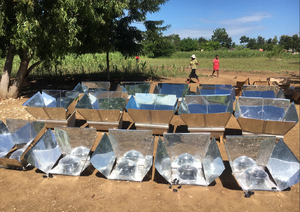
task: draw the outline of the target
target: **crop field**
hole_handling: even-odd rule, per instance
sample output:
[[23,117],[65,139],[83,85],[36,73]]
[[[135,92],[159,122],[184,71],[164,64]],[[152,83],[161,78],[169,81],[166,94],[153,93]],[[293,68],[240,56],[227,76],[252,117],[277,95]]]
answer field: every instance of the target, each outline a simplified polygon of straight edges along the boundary
[[[219,54],[220,64],[220,70],[224,70],[250,72],[259,72],[270,71],[279,74],[283,72],[294,71],[299,71],[299,55],[295,55],[284,53],[278,58],[269,59],[265,52],[253,51],[245,51],[227,51],[205,52],[178,52],[169,58],[153,58],[141,57],[139,63],[136,62],[134,58],[125,58],[119,53],[110,53],[110,72],[112,77],[138,76],[142,74],[148,77],[162,76],[167,77],[178,77],[185,76],[190,60],[190,55],[195,54],[199,63],[198,69],[212,69],[212,62],[216,54]],[[70,76],[94,75],[99,74],[105,77],[106,65],[105,54],[87,54],[79,56],[73,55],[68,55],[58,64],[47,67],[42,64],[33,70],[29,76],[33,78],[46,77],[56,77],[64,78]],[[20,61],[19,57],[15,57],[13,65],[12,77],[15,77],[17,72]],[[0,59],[0,67],[4,68],[5,59]]]

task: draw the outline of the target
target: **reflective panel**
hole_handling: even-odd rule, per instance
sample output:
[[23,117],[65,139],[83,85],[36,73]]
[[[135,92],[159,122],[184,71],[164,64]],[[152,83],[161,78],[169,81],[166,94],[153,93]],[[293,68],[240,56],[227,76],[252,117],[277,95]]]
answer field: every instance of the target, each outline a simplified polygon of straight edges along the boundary
[[[46,173],[58,174],[67,175],[78,176],[89,166],[90,154],[90,150],[96,138],[96,129],[90,128],[83,128],[61,127],[54,128],[54,133],[49,129],[33,147],[26,153],[24,157],[27,161],[29,163]],[[61,156],[62,156],[57,165],[53,167]]]
[[120,90],[121,89],[129,94],[127,95],[135,95],[137,93],[149,93],[151,87],[149,83],[145,82],[121,82]]
[[72,102],[78,97],[79,93],[80,92],[75,91],[57,90],[42,90],[42,94],[38,93],[37,93],[24,103],[23,102],[23,106],[38,107],[61,108],[63,108],[67,109]]
[[87,85],[86,87],[84,84],[78,83],[73,90],[74,91],[76,91],[80,93],[87,93],[88,91]]
[[23,102],[23,106],[39,107],[44,107],[46,106],[43,98],[40,92],[38,92],[34,95],[24,103]]
[[157,149],[155,165],[158,171],[168,182],[173,183],[199,185],[207,186],[212,182],[223,172],[224,168],[223,162],[215,140],[210,141],[210,133],[163,133],[163,141],[159,138]]
[[200,113],[201,114],[218,113],[233,112],[233,101],[230,97],[229,95],[210,95],[206,96],[200,95],[187,95],[183,101],[182,102],[179,108],[179,114],[183,113],[184,114]]
[[177,99],[175,95],[152,94],[146,94],[136,93],[135,98],[131,97],[126,107],[126,109],[133,109],[152,110],[174,110]]
[[24,156],[24,159],[29,163],[45,173],[49,173],[52,168],[61,155],[61,152],[53,132],[49,129],[48,129],[40,139],[33,146]]
[[221,155],[216,142],[215,137],[211,140],[211,141],[207,151],[204,159],[203,162],[204,173],[207,184],[208,185],[210,184],[217,178],[222,174],[225,169]]
[[249,97],[254,97],[273,98],[285,98],[283,90],[278,86],[274,86],[258,85],[245,85],[247,86],[243,86],[242,91],[243,89],[242,96]]
[[172,95],[176,95],[177,98],[184,97],[184,96],[189,94],[189,88],[187,84],[180,84],[162,83],[158,83],[158,84],[155,89],[157,93],[161,94]]
[[157,147],[155,161],[155,167],[162,177],[164,177],[170,184],[172,181],[172,173],[171,164],[171,160],[169,156],[165,146],[160,136],[158,142]]
[[[226,140],[225,147],[232,170],[234,176],[244,191],[253,190],[283,190],[299,182],[299,162],[283,141],[281,139],[275,146],[276,136],[226,136]],[[271,179],[275,179],[275,184]],[[268,167],[269,173],[267,170]]]
[[283,190],[295,184],[299,183],[300,179],[300,164],[298,160],[295,156],[287,146],[281,138],[276,145],[273,151],[270,159],[267,165],[268,168],[279,189]]
[[91,162],[94,167],[107,178],[110,174],[114,164],[116,157],[109,139],[108,135],[105,133],[97,146],[92,156],[91,157]]
[[233,85],[225,84],[203,84],[202,86],[201,84],[199,91],[201,96],[202,95],[230,95],[231,99],[235,100],[235,89],[231,86]]
[[44,123],[40,122],[32,122],[23,120],[13,119],[7,119],[6,121],[6,125],[2,122],[0,122],[0,158],[4,158],[12,148],[16,145],[18,145],[18,149],[14,152],[12,154],[10,158],[13,159],[17,159],[20,163],[20,157],[30,144],[36,136],[42,129],[45,125]]
[[[226,136],[226,142],[225,146],[229,161],[232,169],[234,173],[237,172],[235,169],[236,166],[234,166],[233,162],[238,158],[243,161],[241,157],[241,156],[245,156],[254,160],[257,165],[262,166],[266,166],[273,150],[274,146],[275,146],[276,138],[275,136]],[[250,163],[251,165],[251,162],[247,162]]]
[[[109,129],[109,137],[105,134],[101,140],[94,153],[91,160],[94,166],[104,175],[109,179],[122,180],[137,181],[141,182],[150,169],[152,165],[153,155],[153,150],[154,140],[152,134],[153,132],[149,130],[113,130]],[[116,165],[112,171],[112,166],[116,158]]]
[[103,110],[118,110],[122,111],[124,108],[127,101],[127,92],[112,91],[108,92],[96,91],[98,92],[92,92],[88,94],[84,94],[84,96],[80,99],[75,107],[76,108],[90,109]]
[[[110,82],[100,81],[82,81],[81,84],[85,86],[86,86],[87,92],[104,91],[108,91],[110,87]],[[82,94],[83,93],[85,92],[83,88],[83,90]]]
[[83,95],[83,96],[78,102],[75,107],[76,108],[92,109],[93,109],[93,107],[91,103],[91,101],[88,95],[86,94]]
[[[260,130],[264,131],[261,133],[266,133],[270,131],[277,132],[273,134],[284,134],[293,127],[292,123],[296,124],[298,121],[298,117],[296,109],[294,104],[290,104],[290,100],[286,99],[266,98],[242,97],[236,102],[235,116],[240,124],[243,130],[251,132],[255,132],[255,124],[258,120],[262,120],[267,122],[265,127]],[[288,128],[277,127],[281,121],[287,123]],[[272,120],[273,121],[279,122],[278,124],[272,124]],[[245,120],[249,119],[249,121],[243,121],[244,117]],[[253,124],[250,124],[250,121],[253,122]]]
[[238,101],[238,104],[236,104],[236,109],[238,117],[250,118],[255,119],[267,120],[282,121],[285,115],[285,114],[290,106],[290,101],[286,99],[276,99],[258,98],[244,97],[240,97]]
[[46,107],[56,107],[63,108],[67,109],[72,102],[78,97],[79,93],[80,92],[75,91],[59,90],[49,90],[43,89],[42,92],[42,94]]

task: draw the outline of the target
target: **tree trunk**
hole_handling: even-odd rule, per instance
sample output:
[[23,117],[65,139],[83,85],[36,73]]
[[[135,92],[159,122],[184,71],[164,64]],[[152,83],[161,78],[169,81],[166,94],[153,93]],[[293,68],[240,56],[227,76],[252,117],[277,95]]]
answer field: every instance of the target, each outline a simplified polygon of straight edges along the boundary
[[0,86],[0,99],[3,98],[7,98],[9,85],[10,81],[10,77],[12,69],[13,59],[14,59],[14,55],[13,50],[14,52],[14,46],[10,44],[6,58],[4,69],[2,75]]
[[17,75],[12,85],[10,86],[9,91],[7,97],[10,98],[17,98],[21,89],[23,86],[25,78],[25,76],[28,76],[27,71],[28,73],[29,58],[28,58],[26,49],[23,49],[23,54],[21,60],[21,61]]
[[107,71],[107,80],[110,80],[110,76],[109,69],[110,71],[109,67],[110,69],[109,64],[109,52],[107,49],[106,53],[106,57],[107,67],[106,73]]

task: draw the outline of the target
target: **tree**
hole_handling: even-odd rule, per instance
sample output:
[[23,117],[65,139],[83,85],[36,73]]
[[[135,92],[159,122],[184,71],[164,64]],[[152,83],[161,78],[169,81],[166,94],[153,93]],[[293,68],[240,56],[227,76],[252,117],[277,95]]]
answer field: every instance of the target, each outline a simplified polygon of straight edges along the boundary
[[175,51],[179,51],[180,49],[180,42],[181,40],[178,34],[174,34],[167,36],[167,38],[174,47]]
[[218,41],[222,47],[230,48],[232,44],[232,40],[231,37],[229,37],[225,29],[226,28],[218,28],[212,32],[215,33],[212,36],[212,41]]
[[249,37],[247,37],[244,35],[245,36],[241,36],[240,41],[241,44],[247,44],[249,41]]
[[[131,56],[136,54],[142,52],[142,45],[143,33],[138,29],[129,25],[136,21],[146,21],[146,13],[152,13],[156,12],[160,9],[160,5],[168,0],[121,0],[117,1],[113,0],[84,1],[76,0],[7,0],[0,2],[0,47],[2,55],[6,55],[6,60],[1,80],[0,91],[0,98],[17,97],[27,77],[33,68],[37,66],[42,62],[50,64],[51,61],[56,61],[71,51],[79,54],[90,52],[106,52],[107,66],[107,74],[109,80],[109,52],[114,51],[119,51],[126,56]],[[19,55],[21,60],[20,66],[14,82],[10,85],[10,79],[12,68],[12,63],[15,55]]]
[[280,42],[280,44],[283,48],[288,50],[288,49],[292,48],[292,37],[291,37],[287,35],[282,35],[280,38],[279,44]]
[[[6,56],[5,64],[1,78],[0,93],[0,98],[16,98],[24,84],[31,71],[43,61],[47,62],[62,57],[67,53],[69,48],[77,42],[76,37],[79,28],[75,21],[78,14],[78,8],[82,5],[82,1],[78,0],[58,0],[54,1],[40,0],[31,0],[33,1],[23,0],[16,1],[10,0],[0,2],[0,45],[2,57]],[[12,65],[15,55],[19,55],[21,60],[17,74],[11,85],[10,80],[12,69]]]
[[293,51],[298,51],[299,53],[300,47],[300,36],[299,38],[298,34],[294,34],[292,37],[292,47]]
[[[84,29],[78,38],[82,43],[81,48],[75,50],[80,53],[85,53],[106,52],[107,70],[107,78],[110,79],[109,70],[110,70],[109,59],[109,52],[119,51],[120,52],[127,57],[137,55],[142,53],[143,47],[142,43],[145,33],[144,33],[136,27],[130,25],[135,22],[144,22],[146,28],[152,24],[151,22],[146,22],[146,13],[154,13],[160,10],[160,5],[165,3],[168,0],[143,0],[139,1],[133,0],[123,0],[119,1],[111,0],[104,0],[100,1],[93,1],[89,6],[88,13],[83,12],[83,14],[89,14],[80,17],[80,26]],[[83,11],[87,10],[83,7]]]
[[217,41],[209,41],[205,43],[202,43],[200,47],[206,51],[211,51],[219,49],[221,47],[219,42]]
[[265,44],[265,38],[261,37],[263,36],[258,36],[257,39],[256,43],[261,47],[261,46]]
[[180,46],[181,51],[193,51],[198,49],[198,41],[195,39],[193,39],[189,37],[188,38],[184,38],[182,41],[181,39]]
[[267,41],[268,44],[272,44],[272,38],[269,38]]
[[153,54],[154,57],[169,56],[171,56],[175,50],[174,46],[173,46],[168,37],[164,37],[163,35],[163,31],[167,30],[170,26],[170,25],[165,26],[161,26],[163,23],[163,21],[145,21],[145,26],[147,30],[145,33],[144,38],[145,38],[144,43],[145,49],[145,53],[149,55]]
[[198,39],[198,44],[200,49],[202,47],[200,46],[204,43],[208,42],[208,40],[203,37],[201,37]]
[[233,42],[231,47],[233,48],[237,47],[236,46],[235,42]]
[[250,38],[248,44],[247,43],[247,48],[251,49],[255,49],[254,48],[256,44],[256,39],[254,38]]
[[277,36],[275,36],[272,40],[272,44],[275,45],[277,45],[278,41]]

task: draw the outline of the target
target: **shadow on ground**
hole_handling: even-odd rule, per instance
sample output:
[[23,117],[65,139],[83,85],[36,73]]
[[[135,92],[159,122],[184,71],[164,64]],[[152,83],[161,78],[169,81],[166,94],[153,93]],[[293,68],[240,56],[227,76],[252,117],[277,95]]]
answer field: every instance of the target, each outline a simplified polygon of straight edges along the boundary
[[110,80],[108,80],[106,72],[100,72],[96,74],[95,73],[91,74],[79,74],[60,76],[56,76],[42,77],[38,78],[28,77],[25,86],[21,89],[20,95],[26,98],[30,97],[37,92],[43,89],[66,90],[73,90],[77,84],[83,81],[110,81],[111,85],[110,90],[113,91],[116,89],[118,84],[122,81],[145,81],[149,80],[154,81],[160,81],[165,78],[158,76],[152,76],[146,73],[141,72],[137,71],[127,72],[128,73],[117,71],[113,71],[115,72],[110,72]]

